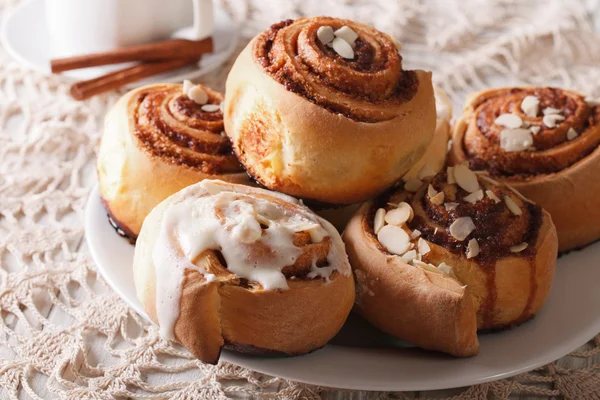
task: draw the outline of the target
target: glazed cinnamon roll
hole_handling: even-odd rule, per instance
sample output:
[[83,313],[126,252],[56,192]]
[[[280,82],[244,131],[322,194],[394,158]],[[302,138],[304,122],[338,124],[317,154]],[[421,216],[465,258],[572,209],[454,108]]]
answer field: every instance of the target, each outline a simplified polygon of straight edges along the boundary
[[458,163],[468,161],[472,168],[487,170],[493,178],[510,184],[548,211],[551,215],[558,233],[560,252],[583,246],[600,238],[600,208],[595,195],[600,192],[600,181],[596,178],[600,167],[600,108],[596,103],[588,103],[583,96],[575,92],[556,88],[542,87],[523,87],[494,89],[475,94],[467,102],[463,116],[458,120],[453,129],[453,143],[450,154],[450,163]]
[[232,152],[228,138],[224,137],[223,117],[219,108],[224,96],[220,93],[199,85],[192,88],[192,96],[204,96],[200,104],[184,93],[180,84],[159,84],[138,88],[128,93],[117,102],[106,116],[104,131],[98,154],[97,165],[100,192],[111,222],[119,233],[133,240],[137,237],[144,219],[153,207],[172,194],[185,187],[207,178],[216,178],[237,183],[249,183],[248,177]]
[[549,292],[555,269],[557,246],[556,230],[548,213],[513,190],[487,176],[474,173],[464,163],[438,174],[418,186],[393,190],[364,205],[350,222],[344,233],[344,241],[355,276],[357,289],[356,308],[370,322],[384,331],[426,349],[436,350],[463,357],[477,354],[479,345],[476,333],[480,330],[495,330],[515,326],[533,317],[541,308]]
[[326,17],[314,17],[284,21],[273,25],[266,31],[254,38],[238,57],[227,79],[225,106],[225,127],[235,152],[250,175],[266,187],[302,198],[328,204],[350,204],[360,202],[377,194],[401,178],[424,153],[435,131],[435,106],[430,72],[403,70],[401,57],[391,37],[368,26],[352,21]]
[[246,353],[290,355],[302,354],[322,347],[339,331],[351,310],[354,299],[354,283],[342,240],[333,226],[313,213],[294,198],[267,190],[213,180],[206,180],[180,191],[159,204],[145,220],[135,248],[134,277],[137,294],[150,318],[158,324],[163,337],[180,342],[202,361],[216,363],[223,347]]

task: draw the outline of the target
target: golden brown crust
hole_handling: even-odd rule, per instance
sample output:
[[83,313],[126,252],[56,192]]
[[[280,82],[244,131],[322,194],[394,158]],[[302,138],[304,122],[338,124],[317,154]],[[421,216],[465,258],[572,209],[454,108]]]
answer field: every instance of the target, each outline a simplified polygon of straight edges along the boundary
[[[488,169],[495,179],[510,184],[549,212],[558,232],[560,252],[583,246],[600,238],[600,210],[596,205],[593,193],[600,193],[600,181],[595,177],[600,167],[600,107],[588,106],[581,95],[571,91],[551,88],[524,87],[488,90],[472,95],[466,105],[464,115],[457,120],[452,130],[453,144],[450,151],[449,162],[453,165],[467,160],[475,169]],[[534,136],[536,151],[527,151],[504,153],[495,146],[486,144],[486,140],[477,126],[489,127],[495,113],[511,110],[517,113],[523,97],[530,94],[540,97],[540,114],[536,117],[522,117],[528,122],[541,128],[539,133]],[[567,118],[554,129],[547,128],[542,122],[541,110],[545,107],[552,107],[564,110],[563,115]],[[565,138],[570,127],[578,131],[578,136],[572,140]],[[494,127],[490,137],[496,137],[498,128]]]
[[[511,327],[531,319],[542,306],[549,292],[554,273],[557,249],[556,231],[548,213],[522,199],[507,188],[502,187],[480,178],[481,190],[491,190],[500,200],[510,195],[523,214],[514,216],[503,201],[496,203],[490,196],[472,204],[461,199],[469,194],[456,185],[447,184],[447,174],[440,173],[430,181],[433,188],[445,194],[445,202],[459,204],[449,209],[444,205],[431,203],[426,183],[415,193],[397,189],[363,206],[353,218],[343,234],[351,264],[355,272],[357,287],[357,309],[370,321],[383,330],[424,348],[438,350],[459,356],[468,356],[478,353],[476,330],[494,330]],[[412,206],[414,216],[405,226],[410,232],[419,231],[421,240],[425,240],[429,248],[421,254],[422,262],[432,264],[434,272],[408,264],[400,256],[391,254],[378,240],[374,232],[374,216],[377,208],[392,209],[402,200]],[[476,229],[464,240],[457,240],[450,232],[449,226],[460,217],[470,217]],[[467,244],[472,238],[478,241],[480,253],[467,259]],[[436,272],[434,267],[443,263],[451,266],[452,274],[446,275]],[[527,242],[529,247],[517,253],[511,247]]]
[[[343,273],[343,268],[333,272],[328,278],[307,278],[307,266],[311,266],[314,259],[318,266],[324,256],[323,249],[328,250],[333,244],[329,236],[319,243],[312,243],[303,232],[294,238],[294,244],[304,252],[291,267],[285,267],[283,272],[287,279],[288,290],[265,290],[256,282],[241,279],[228,270],[224,260],[217,252],[210,250],[204,252],[193,262],[199,269],[215,275],[215,280],[207,281],[199,271],[186,270],[180,305],[180,313],[174,325],[174,337],[202,361],[216,364],[222,347],[253,354],[268,354],[295,355],[306,353],[324,346],[342,327],[354,303],[354,281],[350,273]],[[176,194],[159,204],[148,216],[137,242],[134,263],[134,279],[137,295],[151,319],[158,324],[156,290],[156,276],[152,253],[157,241],[164,213],[168,207],[181,194]],[[269,197],[269,200],[291,209],[299,206],[285,203],[278,198]],[[248,193],[261,197],[255,189],[251,188]]]
[[[435,107],[430,73],[422,71],[402,72],[400,59],[389,38],[369,27],[348,21],[317,17],[297,21],[277,31],[269,52],[265,42],[270,30],[256,38],[241,52],[228,77],[225,103],[226,129],[238,158],[253,177],[269,188],[303,198],[334,204],[349,204],[362,201],[378,193],[399,179],[424,152],[432,137],[435,127]],[[367,70],[334,54],[315,40],[315,27],[329,24],[348,24],[373,48],[374,60],[387,59],[389,64],[373,61],[374,70]],[[369,98],[360,89],[366,80],[382,90],[375,89]],[[331,75],[308,73],[309,64],[312,68],[331,70]],[[293,58],[295,47],[300,54]]]
[[[247,176],[232,153],[227,138],[220,136],[223,129],[222,113],[205,113],[183,93],[179,84],[158,84],[135,89],[120,99],[106,116],[104,132],[99,149],[97,165],[100,193],[111,216],[123,231],[129,232],[133,239],[138,235],[144,219],[155,205],[180,189],[207,178],[217,178],[236,183],[250,183]],[[219,104],[223,98],[222,94],[206,88],[211,103]]]

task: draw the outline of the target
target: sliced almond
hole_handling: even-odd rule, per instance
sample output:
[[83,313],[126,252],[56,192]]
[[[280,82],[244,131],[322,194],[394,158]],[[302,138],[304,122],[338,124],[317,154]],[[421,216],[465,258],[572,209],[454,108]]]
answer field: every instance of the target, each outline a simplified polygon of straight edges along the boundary
[[208,101],[208,95],[199,85],[195,85],[192,87],[186,92],[187,96],[197,104],[202,105],[206,104]]
[[441,273],[441,271],[435,266],[431,264],[423,262],[419,260],[413,260],[413,265],[422,269],[425,270],[435,273]]
[[436,195],[430,198],[431,203],[435,205],[440,205],[444,202],[445,196],[444,192],[438,192]]
[[454,176],[458,185],[463,189],[470,193],[472,193],[479,190],[479,183],[475,174],[464,164],[461,164],[454,167]]
[[480,252],[480,248],[479,244],[476,239],[472,238],[474,239],[469,240],[467,248],[466,255],[467,259],[469,259],[474,258],[478,256]]
[[517,245],[513,246],[512,246],[509,248],[511,252],[516,253],[522,252],[524,250],[528,247],[528,243],[524,242]]
[[461,241],[465,240],[475,229],[475,226],[471,218],[472,217],[459,217],[450,225],[449,229],[450,233],[456,240]]
[[578,135],[578,133],[572,127],[568,130],[567,134],[567,138],[568,140],[572,140],[576,138]]
[[416,229],[412,231],[410,235],[410,238],[413,240],[421,236],[421,231],[417,229]]
[[456,182],[454,174],[454,167],[447,167],[447,183],[450,184],[455,184]]
[[592,97],[586,97],[585,100],[588,106],[591,107],[595,107],[600,105],[600,99],[596,99]]
[[491,199],[497,204],[501,202],[500,198],[498,198],[494,192],[490,190],[486,190],[485,194],[486,192],[487,197]]
[[459,203],[455,202],[447,202],[449,203],[444,203],[444,208],[445,206],[446,211],[451,211],[455,210]]
[[427,193],[429,198],[435,197],[434,196],[438,193],[434,187],[430,184],[428,186],[428,191]]
[[430,252],[431,249],[427,241],[425,240],[422,237],[418,239],[417,245],[417,249],[419,253],[419,254],[424,255]]
[[468,202],[473,204],[477,202],[482,200],[484,197],[484,195],[483,190],[480,189],[472,193],[465,197],[464,196],[464,200]]
[[345,59],[354,59],[354,51],[349,43],[341,38],[337,37],[331,42],[334,50],[340,56]]
[[529,95],[524,98],[521,103],[521,110],[529,117],[536,117],[539,111],[539,99],[535,96]]
[[523,123],[522,119],[518,116],[514,114],[505,113],[497,117],[494,121],[495,124],[508,128],[519,128],[521,127]]
[[438,265],[437,269],[443,273],[450,276],[454,278],[456,278],[456,277],[453,271],[452,267],[443,262]]
[[219,105],[215,104],[206,104],[201,107],[201,109],[202,111],[211,113],[214,112],[219,111],[220,107]]
[[397,226],[393,225],[385,225],[379,232],[377,235],[378,240],[390,253],[400,255],[404,254],[409,248],[410,243],[410,239],[407,233],[401,228]]
[[182,92],[187,95],[187,92],[195,85],[189,80],[184,80],[183,83],[182,88]]
[[508,152],[521,151],[526,150],[533,145],[534,142],[531,131],[528,129],[503,129],[500,134],[500,146],[504,151]]
[[333,28],[330,26],[322,26],[318,28],[317,32],[317,36],[321,43],[326,44],[327,44],[333,41],[335,37]]
[[334,35],[338,38],[342,39],[348,43],[349,45],[353,45],[357,38],[358,38],[358,34],[349,27],[347,26],[342,26],[341,28],[337,29],[334,33]]
[[422,180],[428,177],[433,177],[437,173],[430,165],[426,163],[421,169],[418,174],[418,179]]
[[413,260],[417,259],[417,252],[414,250],[410,250],[403,254],[402,256],[402,260],[407,263],[411,263]]
[[504,198],[505,204],[506,202],[507,207],[514,215],[518,216],[522,215],[522,211],[515,201],[509,195],[505,195]]
[[478,171],[474,171],[472,172],[478,176],[488,176],[489,174],[489,172],[484,170],[476,170]]
[[542,111],[544,115],[552,115],[559,114],[561,110],[552,107],[548,107],[544,109]]
[[382,208],[380,208],[376,211],[374,219],[374,233],[377,234],[385,224],[385,220],[386,210]]
[[554,128],[557,126],[557,122],[566,119],[562,116],[557,114],[548,114],[543,117],[542,122],[549,128]]
[[534,204],[536,204],[535,203],[526,197],[519,191],[511,185],[508,183],[504,183],[505,187],[507,188],[520,198],[522,200],[529,203]]
[[501,183],[488,176],[481,176],[481,179],[496,186],[500,186],[501,184]]
[[400,226],[406,222],[411,220],[414,214],[412,208],[409,204],[405,202],[399,203],[397,208],[389,211],[385,215],[385,222],[392,225]]
[[534,135],[538,134],[541,129],[541,127],[539,126],[531,126],[529,129],[532,133]]
[[411,192],[416,192],[420,189],[423,184],[424,183],[420,180],[416,179],[410,179],[405,183],[404,188],[405,190]]

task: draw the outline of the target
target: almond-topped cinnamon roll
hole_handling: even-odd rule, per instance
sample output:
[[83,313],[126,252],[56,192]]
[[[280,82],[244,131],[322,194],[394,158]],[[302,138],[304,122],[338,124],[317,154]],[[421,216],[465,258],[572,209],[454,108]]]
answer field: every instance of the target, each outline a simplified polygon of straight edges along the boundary
[[220,110],[223,95],[206,87],[186,82],[185,87],[179,84],[159,84],[138,88],[128,93],[117,102],[106,116],[104,131],[99,150],[97,164],[100,192],[111,222],[119,233],[134,240],[139,233],[144,219],[154,206],[178,190],[207,178],[216,178],[235,183],[249,183],[248,177],[232,152],[229,140],[224,134],[223,116]]
[[487,170],[493,178],[510,184],[549,212],[556,226],[559,239],[559,250],[564,251],[583,246],[600,238],[600,210],[596,196],[600,191],[600,181],[597,177],[600,166],[600,108],[596,102],[587,102],[583,96],[575,92],[557,88],[541,87],[491,89],[475,94],[467,102],[463,116],[458,120],[453,129],[453,143],[450,154],[450,163],[458,163],[468,161],[472,168]]
[[325,17],[313,17],[279,22],[254,38],[238,57],[227,79],[225,106],[225,127],[235,152],[250,175],[266,187],[306,199],[328,204],[353,204],[372,197],[400,179],[425,152],[435,129],[435,106],[430,72],[403,70],[401,57],[391,37],[369,26],[347,20]]
[[556,230],[548,213],[516,192],[486,176],[474,173],[464,163],[450,168],[417,186],[393,190],[364,205],[350,222],[343,235],[347,251],[356,279],[357,291],[356,308],[369,321],[384,331],[426,349],[436,350],[463,357],[478,354],[477,330],[495,330],[514,326],[530,319],[540,310],[549,292],[555,269],[557,246]]
[[246,353],[292,355],[302,354],[322,347],[339,331],[351,310],[354,299],[354,283],[342,240],[333,226],[316,215],[294,198],[266,190],[214,180],[206,180],[180,191],[159,204],[145,220],[135,248],[134,279],[138,297],[152,320],[157,323],[163,336],[181,343],[203,362],[216,363],[223,347]]

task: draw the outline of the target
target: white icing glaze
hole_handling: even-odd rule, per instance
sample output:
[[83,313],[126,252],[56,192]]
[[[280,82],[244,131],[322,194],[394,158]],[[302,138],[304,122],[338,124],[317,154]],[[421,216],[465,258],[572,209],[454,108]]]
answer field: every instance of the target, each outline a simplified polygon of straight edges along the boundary
[[[209,282],[217,277],[194,265],[193,261],[206,250],[220,250],[227,264],[227,269],[238,276],[260,284],[265,290],[288,289],[288,284],[281,270],[287,266],[293,265],[303,251],[292,243],[294,232],[307,231],[315,244],[330,236],[332,242],[327,259],[330,266],[318,268],[314,259],[308,278],[324,278],[328,281],[330,274],[337,270],[347,277],[350,273],[350,267],[341,237],[332,225],[320,218],[292,197],[261,189],[237,186],[218,181],[205,180],[178,193],[164,212],[159,234],[152,253],[156,276],[156,308],[161,334],[168,339],[174,339],[173,327],[178,317],[183,279],[187,269],[200,271]],[[269,195],[295,205],[291,210],[262,197],[253,196],[253,194]]]

